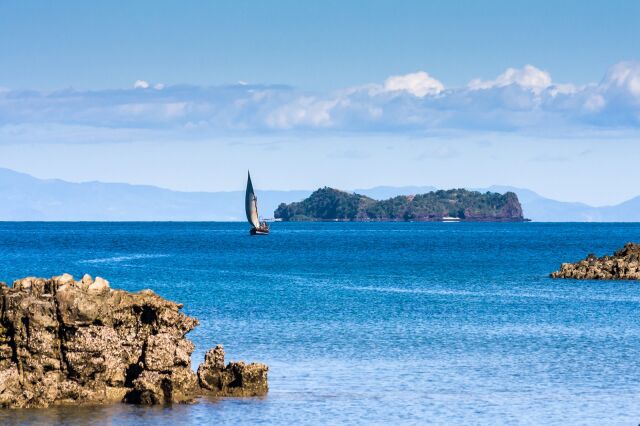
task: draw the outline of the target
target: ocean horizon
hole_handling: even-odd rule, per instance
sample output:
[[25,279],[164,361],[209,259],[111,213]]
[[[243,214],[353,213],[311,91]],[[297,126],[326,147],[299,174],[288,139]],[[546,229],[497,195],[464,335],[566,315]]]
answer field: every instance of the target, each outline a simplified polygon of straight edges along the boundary
[[250,237],[245,222],[0,222],[0,280],[9,283],[24,276],[53,276],[68,272],[79,278],[85,273],[109,279],[112,287],[132,291],[149,288],[163,297],[184,304],[184,312],[199,319],[200,325],[186,336],[196,344],[191,363],[197,367],[208,348],[223,343],[229,360],[248,360],[268,363],[270,391],[265,397],[232,399],[203,398],[193,404],[149,407],[119,404],[96,407],[59,407],[44,409],[1,410],[2,424],[113,424],[132,425],[225,423],[242,424],[389,424],[459,423],[490,424],[636,424],[640,414],[636,401],[640,395],[640,317],[640,288],[635,282],[555,280],[548,277],[562,262],[577,261],[592,251],[598,255],[611,253],[629,241],[640,241],[640,223],[273,223],[270,236]]

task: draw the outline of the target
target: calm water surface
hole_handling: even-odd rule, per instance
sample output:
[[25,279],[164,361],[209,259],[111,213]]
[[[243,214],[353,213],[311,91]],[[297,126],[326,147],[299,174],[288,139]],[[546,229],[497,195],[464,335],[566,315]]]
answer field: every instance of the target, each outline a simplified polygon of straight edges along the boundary
[[0,412],[1,424],[77,424],[134,425],[225,423],[234,424],[390,424],[444,423],[453,424],[636,424],[640,423],[640,284],[627,282],[553,281],[546,276],[563,261],[577,260],[589,253],[608,254],[628,241],[640,241],[640,224],[593,224],[345,223],[273,224],[269,237],[248,237],[245,224],[225,223],[0,223],[0,280],[9,282],[27,275],[50,276],[68,272],[78,277],[85,273],[109,279],[113,287],[135,291],[149,287],[164,297],[184,303],[186,312],[202,322],[189,336],[197,346],[193,359],[197,366],[207,348],[224,342],[228,359],[260,361],[270,364],[270,393],[266,398],[202,400],[198,404],[148,408],[120,405],[92,408],[62,408]]

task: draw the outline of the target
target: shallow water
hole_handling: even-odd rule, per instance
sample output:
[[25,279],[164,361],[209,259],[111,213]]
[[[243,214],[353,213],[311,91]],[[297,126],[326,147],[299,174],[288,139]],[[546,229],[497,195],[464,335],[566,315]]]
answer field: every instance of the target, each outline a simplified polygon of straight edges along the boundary
[[149,287],[164,297],[184,303],[186,313],[198,317],[202,324],[188,336],[196,343],[195,366],[202,360],[205,349],[224,342],[228,358],[261,361],[270,364],[270,394],[265,398],[202,400],[197,404],[147,408],[122,405],[0,412],[0,424],[98,424],[113,425],[200,424],[206,422],[304,424],[358,423],[591,424],[638,424],[640,420],[640,284],[631,282],[553,281],[546,276],[563,261],[578,260],[590,252],[610,253],[628,241],[640,241],[640,224],[438,223],[274,223],[268,237],[249,237],[245,224],[227,223],[0,223],[0,280],[8,282],[27,275],[48,276],[69,272],[79,278],[84,272],[109,278],[112,286],[134,291]]

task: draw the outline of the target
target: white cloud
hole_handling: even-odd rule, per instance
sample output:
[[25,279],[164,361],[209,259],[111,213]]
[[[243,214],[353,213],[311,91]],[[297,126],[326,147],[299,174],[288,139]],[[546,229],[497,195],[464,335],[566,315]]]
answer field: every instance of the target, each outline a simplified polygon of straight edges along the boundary
[[550,74],[531,65],[525,65],[522,69],[510,68],[507,69],[494,80],[488,80],[474,79],[469,82],[468,87],[472,90],[484,90],[503,87],[516,84],[522,88],[530,90],[535,93],[539,93],[553,84]]
[[407,92],[417,97],[421,98],[430,95],[436,95],[444,91],[445,87],[441,82],[434,78],[424,71],[419,71],[419,72],[396,76],[391,76],[385,80],[383,88],[385,92],[402,91]]
[[147,89],[151,87],[156,90],[161,90],[165,88],[165,84],[161,83],[152,84],[147,81],[143,80],[136,80],[133,85],[134,89]]
[[634,62],[620,62],[609,69],[601,85],[605,90],[610,89],[618,89],[626,92],[634,97],[640,98],[640,63]]
[[157,120],[178,118],[184,116],[186,112],[187,103],[183,102],[164,102],[162,103],[134,103],[124,104],[117,107],[116,111],[120,113],[124,116],[140,117],[144,120],[149,120],[150,116],[159,119]]
[[584,103],[584,108],[589,112],[596,112],[604,108],[606,102],[604,97],[600,94],[595,93],[588,96]]
[[559,95],[566,95],[573,94],[579,91],[579,88],[575,85],[568,83],[563,84],[554,84],[548,87],[549,93],[552,97]]
[[[530,65],[520,69],[508,69],[493,80],[477,80],[464,87],[445,89],[443,84],[423,71],[389,78],[378,84],[369,84],[343,89],[333,93],[305,92],[285,86],[247,85],[236,84],[218,87],[153,85],[143,80],[136,81],[133,89],[80,91],[66,90],[48,92],[9,90],[0,91],[0,126],[17,126],[22,129],[45,125],[80,126],[84,129],[92,127],[189,131],[197,127],[201,134],[229,134],[233,132],[284,132],[302,129],[320,132],[435,132],[443,130],[464,131],[565,131],[569,133],[595,127],[602,129],[630,128],[640,130],[640,67],[639,63],[623,62],[611,67],[601,82],[579,86],[553,83],[548,73]],[[437,150],[428,155],[451,155]]]
[[150,87],[149,83],[147,81],[141,80],[136,80],[133,86],[135,90],[136,89],[146,89]]
[[338,100],[319,100],[313,97],[305,97],[304,96],[290,103],[286,104],[266,116],[266,123],[269,127],[277,129],[290,129],[294,127],[328,127],[332,124],[331,111],[338,103]]

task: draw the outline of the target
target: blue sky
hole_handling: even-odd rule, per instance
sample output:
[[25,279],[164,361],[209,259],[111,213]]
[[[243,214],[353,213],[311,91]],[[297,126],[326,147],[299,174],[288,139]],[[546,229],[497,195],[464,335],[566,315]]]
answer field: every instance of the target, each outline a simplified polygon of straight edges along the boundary
[[242,188],[244,171],[251,166],[258,186],[277,189],[315,188],[326,184],[346,188],[386,185],[481,186],[503,184],[526,187],[559,199],[609,205],[640,194],[637,188],[640,122],[640,3],[632,1],[493,2],[335,1],[131,2],[3,1],[0,9],[0,165],[43,177],[147,183],[183,190],[221,190]]
[[637,27],[640,16],[640,3],[633,1],[545,1],[529,2],[507,1],[252,1],[111,1],[107,2],[3,0],[0,4],[0,50],[3,59],[0,74],[1,84],[14,88],[125,88],[139,78],[173,84],[218,85],[246,81],[253,83],[280,83],[308,89],[333,89],[381,80],[391,75],[423,70],[437,76],[448,86],[460,86],[477,77],[491,78],[507,68],[530,64],[552,71],[555,79],[582,84],[600,79],[608,66],[636,54],[640,38]]

